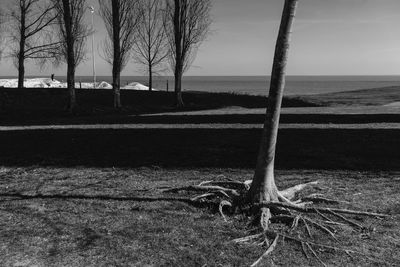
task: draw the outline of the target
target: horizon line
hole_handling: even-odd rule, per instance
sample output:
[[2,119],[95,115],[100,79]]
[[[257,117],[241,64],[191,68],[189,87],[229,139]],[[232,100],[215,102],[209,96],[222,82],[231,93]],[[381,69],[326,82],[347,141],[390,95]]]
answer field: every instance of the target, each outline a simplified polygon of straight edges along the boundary
[[[400,74],[289,74],[285,77],[400,77]],[[271,75],[251,74],[253,75],[238,75],[233,74],[229,75],[186,75],[182,78],[189,77],[271,77]],[[121,77],[148,77],[148,75],[121,75]],[[25,77],[47,77],[51,75],[25,75]],[[174,77],[174,75],[157,75],[152,78],[163,77]],[[18,75],[0,75],[0,77],[13,77],[18,78]],[[97,74],[96,77],[113,77],[109,74],[107,75]],[[94,75],[75,75],[75,77],[91,77]],[[57,75],[56,73],[55,77],[59,76],[65,77],[68,75]]]

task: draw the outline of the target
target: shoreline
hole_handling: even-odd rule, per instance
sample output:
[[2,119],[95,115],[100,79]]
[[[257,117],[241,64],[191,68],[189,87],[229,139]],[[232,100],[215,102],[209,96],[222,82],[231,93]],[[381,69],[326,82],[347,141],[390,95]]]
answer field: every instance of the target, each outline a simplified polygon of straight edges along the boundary
[[[289,96],[302,95],[315,95],[350,91],[395,86],[400,86],[400,76],[288,76],[286,86],[285,95]],[[220,92],[257,95],[267,95],[269,86],[269,80],[268,76],[185,76],[183,80],[183,90],[185,91]],[[169,76],[156,76],[153,80],[153,87],[161,91],[167,91],[167,82],[171,92],[174,86],[173,77]],[[149,79],[145,76],[121,76],[121,83],[122,87],[130,83],[138,82],[146,86]],[[92,84],[93,80],[93,76],[76,76],[75,82],[79,82]],[[103,81],[112,84],[112,80],[111,76],[97,76],[97,81]],[[55,80],[66,81],[66,76],[55,76]],[[50,79],[50,73],[49,76],[43,76],[39,79]],[[38,78],[38,76],[26,76],[26,78]],[[11,76],[3,76],[2,78],[16,78]]]

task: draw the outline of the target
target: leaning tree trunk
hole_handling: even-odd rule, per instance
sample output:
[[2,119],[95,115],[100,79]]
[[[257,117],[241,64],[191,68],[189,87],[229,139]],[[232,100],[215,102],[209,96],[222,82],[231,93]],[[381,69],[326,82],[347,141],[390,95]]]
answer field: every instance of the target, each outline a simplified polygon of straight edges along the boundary
[[259,152],[256,169],[251,187],[248,193],[248,200],[252,203],[257,203],[273,201],[278,201],[278,190],[275,184],[274,169],[275,154],[278,131],[281,106],[285,82],[285,74],[290,40],[290,36],[297,6],[298,0],[285,0],[284,10],[283,11],[279,33],[276,45],[271,78],[266,117]]

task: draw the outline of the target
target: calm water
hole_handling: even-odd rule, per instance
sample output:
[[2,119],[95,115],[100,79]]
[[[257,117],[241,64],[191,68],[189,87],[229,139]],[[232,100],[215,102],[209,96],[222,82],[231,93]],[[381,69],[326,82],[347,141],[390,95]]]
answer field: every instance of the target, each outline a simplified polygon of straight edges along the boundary
[[[400,86],[400,76],[288,76],[285,91],[285,95],[295,95],[316,94],[364,89],[377,88],[391,86]],[[263,95],[266,95],[269,84],[269,77],[257,76],[193,76],[189,77],[185,77],[183,83],[183,89],[188,90],[218,92],[228,92]],[[168,81],[170,90],[173,90],[173,77],[155,77],[153,87],[162,90],[166,90],[167,79]],[[121,78],[121,84],[124,85],[131,82],[138,82],[147,85],[147,78],[142,76],[125,76]],[[92,81],[91,76],[78,76],[76,81],[88,82]],[[96,81],[108,81],[110,84],[112,80],[110,76],[99,76]],[[55,77],[56,79],[65,81],[66,77]]]

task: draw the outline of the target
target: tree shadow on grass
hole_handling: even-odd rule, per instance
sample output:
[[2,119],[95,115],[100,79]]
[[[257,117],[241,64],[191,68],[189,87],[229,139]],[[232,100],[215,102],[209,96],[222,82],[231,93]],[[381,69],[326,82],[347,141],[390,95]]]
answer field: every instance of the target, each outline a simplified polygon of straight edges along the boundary
[[[78,129],[60,130],[38,130],[6,131],[0,132],[0,164],[4,166],[57,166],[130,167],[155,166],[170,168],[191,168],[210,167],[233,168],[254,168],[261,133],[261,129],[199,129],[195,127],[186,129],[100,129],[82,130]],[[393,129],[281,129],[277,149],[277,167],[283,169],[335,169],[378,170],[400,170],[400,148],[399,130]]]
[[[176,125],[185,124],[213,124],[217,123],[222,124],[257,124],[262,125],[265,119],[265,114],[263,112],[258,114],[204,114],[200,115],[190,114],[175,114],[139,115],[121,115],[98,116],[74,117],[67,117],[55,118],[51,120],[47,119],[26,120],[27,121],[15,120],[3,120],[1,126],[33,126],[37,125],[43,126],[66,125],[107,125],[130,124],[150,124]],[[301,124],[305,123],[312,124],[354,124],[377,123],[400,123],[400,114],[281,114],[280,123],[290,123]]]

